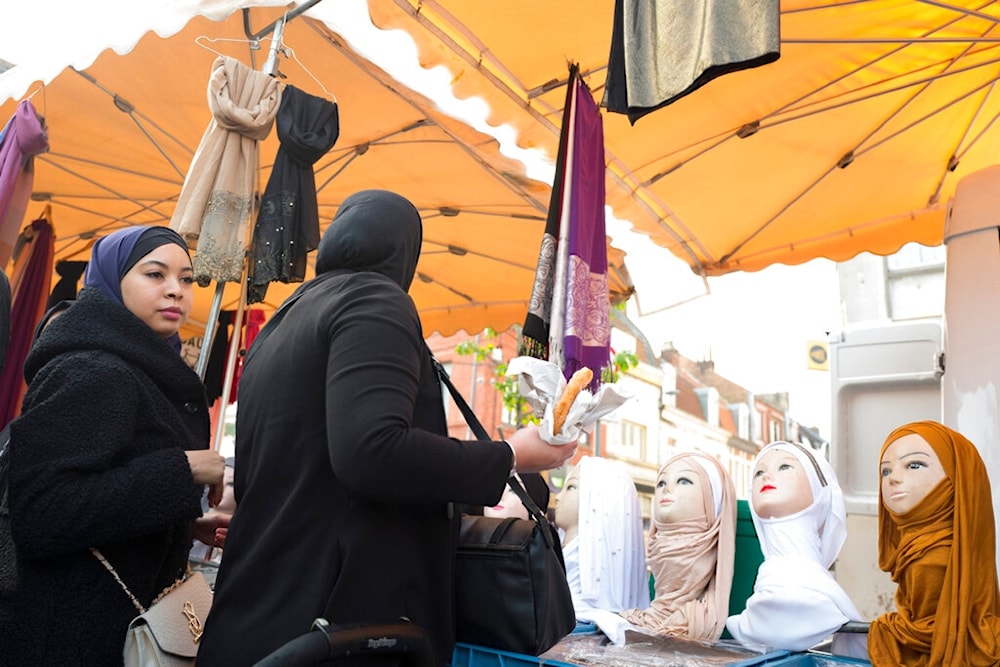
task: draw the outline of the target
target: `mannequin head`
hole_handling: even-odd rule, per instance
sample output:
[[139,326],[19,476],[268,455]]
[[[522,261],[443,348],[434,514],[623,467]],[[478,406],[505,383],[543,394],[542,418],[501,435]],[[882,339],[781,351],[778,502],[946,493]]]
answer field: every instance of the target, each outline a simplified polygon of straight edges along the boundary
[[508,483],[505,488],[500,500],[495,506],[489,507],[484,507],[483,512],[484,516],[493,517],[511,517],[523,519],[528,519],[529,515],[528,511],[521,500],[514,492]]
[[[884,442],[879,454],[878,565],[900,585],[895,599],[900,610],[893,616],[874,619],[869,636],[869,649],[873,664],[898,664],[901,655],[906,664],[1000,664],[1000,649],[996,649],[997,607],[996,532],[991,484],[985,463],[976,446],[960,433],[934,420],[911,422],[891,431]],[[930,636],[925,635],[927,627],[933,628]]]
[[654,494],[654,521],[670,524],[682,521],[695,520],[708,521],[708,507],[706,506],[703,473],[696,462],[689,457],[677,459],[667,463],[661,470],[658,476]]
[[751,499],[754,510],[761,518],[770,519],[789,516],[808,508],[814,501],[808,474],[797,456],[788,451],[776,448],[765,452],[758,458],[753,470]]
[[566,574],[578,619],[588,610],[598,609],[615,612],[630,608],[649,606],[649,589],[644,544],[642,512],[635,484],[624,461],[584,455],[567,475],[555,506],[555,524],[563,533],[562,537]]
[[886,509],[895,514],[905,514],[918,505],[946,476],[940,459],[927,440],[915,433],[909,433],[900,437],[888,444],[883,453],[880,464],[881,491],[882,501]]
[[215,509],[220,512],[231,515],[236,511],[236,503],[234,489],[234,467],[235,463],[233,457],[228,457],[225,462],[224,474],[223,479],[224,487],[222,499]]
[[648,609],[627,611],[622,615],[632,624],[656,633],[702,640],[717,640],[722,633],[727,615],[734,569],[737,502],[733,483],[725,467],[711,455],[696,451],[686,451],[674,455],[661,466],[655,488],[647,546],[647,563],[655,583],[655,598]]
[[580,475],[579,466],[575,466],[570,472],[565,479],[562,490],[556,497],[555,516],[555,525],[564,531],[564,543],[568,543],[576,537],[578,531],[579,511],[579,497]]

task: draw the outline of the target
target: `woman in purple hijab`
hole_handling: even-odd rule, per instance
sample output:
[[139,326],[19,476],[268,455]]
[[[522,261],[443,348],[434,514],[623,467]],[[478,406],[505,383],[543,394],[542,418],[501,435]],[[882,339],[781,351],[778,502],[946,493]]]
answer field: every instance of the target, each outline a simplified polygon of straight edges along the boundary
[[24,372],[28,385],[21,416],[11,423],[9,503],[17,576],[13,590],[0,595],[0,645],[9,664],[122,664],[125,632],[137,610],[119,583],[91,551],[92,546],[102,553],[132,594],[147,608],[158,594],[184,574],[206,484],[213,504],[221,497],[224,459],[209,447],[210,425],[203,384],[173,347],[190,310],[193,293],[193,271],[185,242],[166,227],[130,227],[100,239],[95,245],[77,301],[44,328],[25,361]]

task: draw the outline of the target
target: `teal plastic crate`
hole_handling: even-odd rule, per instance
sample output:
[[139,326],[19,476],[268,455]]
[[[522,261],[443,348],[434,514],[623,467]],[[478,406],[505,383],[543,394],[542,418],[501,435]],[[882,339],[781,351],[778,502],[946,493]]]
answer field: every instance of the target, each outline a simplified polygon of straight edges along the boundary
[[457,643],[454,649],[450,667],[519,667],[544,665],[548,667],[576,667],[567,663],[549,660],[543,661],[538,657],[461,643]]
[[863,666],[872,667],[869,661],[829,655],[820,653],[807,652],[805,653],[796,653],[779,660],[766,663],[767,667],[838,667],[846,665]]

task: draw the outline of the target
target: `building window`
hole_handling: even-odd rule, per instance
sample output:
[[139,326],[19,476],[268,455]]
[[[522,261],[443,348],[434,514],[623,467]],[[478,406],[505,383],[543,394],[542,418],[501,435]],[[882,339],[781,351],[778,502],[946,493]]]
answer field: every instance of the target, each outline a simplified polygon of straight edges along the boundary
[[772,419],[770,422],[770,442],[784,440],[784,436],[782,430],[782,424],[777,420]]
[[627,421],[621,421],[618,429],[608,429],[608,435],[609,439],[608,448],[609,453],[621,458],[626,458],[640,461],[644,460],[646,449],[646,427],[640,424]]
[[735,419],[737,427],[737,434],[742,440],[751,441],[750,416],[750,412],[748,406],[744,403],[740,403],[735,406]]
[[753,457],[749,453],[738,450],[729,449],[728,458],[728,471],[733,481],[737,499],[749,499],[750,483],[752,472]]
[[766,414],[757,410],[755,417],[756,416],[754,427],[754,439],[758,442],[764,442],[765,433],[765,429],[764,425],[766,420]]

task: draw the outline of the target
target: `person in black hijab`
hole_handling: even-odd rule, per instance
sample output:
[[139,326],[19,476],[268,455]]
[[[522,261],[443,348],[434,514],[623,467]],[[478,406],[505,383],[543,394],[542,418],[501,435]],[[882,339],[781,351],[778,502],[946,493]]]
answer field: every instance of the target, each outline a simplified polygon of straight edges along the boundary
[[495,505],[513,468],[529,473],[560,466],[575,451],[575,445],[554,446],[542,441],[535,426],[516,431],[508,443],[449,439],[440,385],[425,343],[418,313],[407,291],[415,275],[422,239],[420,214],[408,200],[391,192],[369,189],[346,198],[319,244],[315,278],[303,284],[267,323],[249,350],[240,384],[237,423],[235,485],[237,508],[230,525],[213,603],[197,659],[199,667],[252,664],[308,630],[318,616],[333,624],[394,623],[405,617],[423,629],[430,639],[439,666],[450,661],[454,642],[453,564],[459,517],[452,503]]

